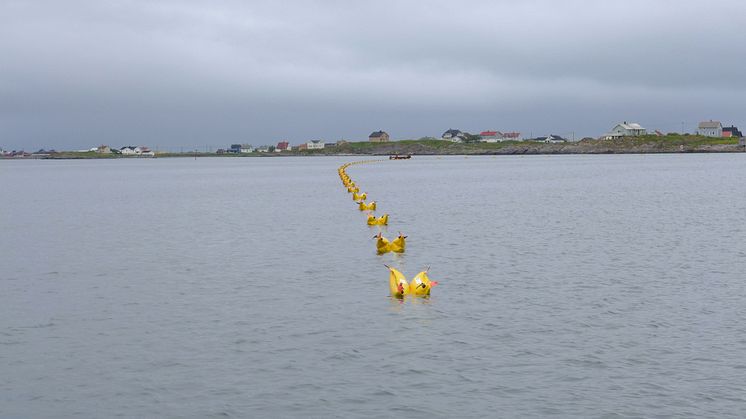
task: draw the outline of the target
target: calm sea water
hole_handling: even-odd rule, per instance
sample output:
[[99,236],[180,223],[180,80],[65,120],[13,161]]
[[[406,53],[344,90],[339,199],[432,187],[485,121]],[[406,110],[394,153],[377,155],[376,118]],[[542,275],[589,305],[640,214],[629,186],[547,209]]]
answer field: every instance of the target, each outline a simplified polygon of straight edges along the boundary
[[[376,256],[373,236],[378,230],[368,226],[337,178],[336,167],[355,158],[225,158],[88,161],[0,161],[0,418],[203,417],[465,417],[746,418],[746,155],[626,155],[622,156],[431,157],[351,167],[349,173],[392,219],[384,235],[409,234],[407,254]],[[430,277],[441,282],[430,299],[394,300],[388,297],[386,262],[398,267],[409,277],[430,264]]]

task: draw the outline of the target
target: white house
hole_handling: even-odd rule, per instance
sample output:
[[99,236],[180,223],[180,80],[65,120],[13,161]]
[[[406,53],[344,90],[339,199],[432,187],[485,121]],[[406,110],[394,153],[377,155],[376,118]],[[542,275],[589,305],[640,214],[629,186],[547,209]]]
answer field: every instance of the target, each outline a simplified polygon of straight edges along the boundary
[[136,155],[153,155],[153,153],[148,147],[144,146],[136,146],[134,150]]
[[136,154],[135,149],[135,147],[131,146],[125,146],[119,149],[122,155],[132,155]]
[[547,143],[553,143],[551,144],[559,143],[563,143],[568,141],[564,138],[558,135],[551,134],[551,135],[544,137],[539,137],[538,136],[537,141]]
[[240,153],[252,153],[254,150],[253,146],[249,144],[241,144],[239,150]]
[[607,140],[629,136],[637,136],[646,135],[647,131],[640,124],[636,123],[628,123],[625,121],[622,123],[618,124],[608,133],[604,135]]
[[306,143],[307,147],[308,150],[317,149],[324,149],[325,144],[323,141],[319,140],[312,140]]
[[722,137],[723,128],[721,122],[717,121],[710,120],[698,123],[697,135],[712,137]]
[[270,148],[270,147],[266,145],[262,145],[257,148],[256,151],[261,153],[265,153],[269,152]]

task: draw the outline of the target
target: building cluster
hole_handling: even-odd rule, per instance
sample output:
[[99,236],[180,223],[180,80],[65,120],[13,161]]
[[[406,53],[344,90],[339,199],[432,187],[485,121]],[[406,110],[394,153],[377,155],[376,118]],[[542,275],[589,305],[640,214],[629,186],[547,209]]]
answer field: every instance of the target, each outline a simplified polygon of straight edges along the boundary
[[264,145],[256,147],[250,144],[232,144],[228,149],[218,149],[216,154],[234,154],[257,153],[282,152],[308,150],[319,150],[331,145],[336,145],[339,143],[333,143],[331,144],[325,143],[321,140],[311,140],[297,146],[291,146],[287,140],[282,140],[274,146],[270,145]]
[[[292,151],[321,150],[328,147],[339,146],[349,142],[345,140],[341,140],[331,143],[327,143],[319,139],[307,141],[296,146],[291,146],[287,140],[279,141],[276,146],[266,145],[255,147],[250,144],[232,144],[228,149],[218,149],[216,153],[221,154],[231,153],[235,154],[254,153],[265,153],[276,152],[278,153]],[[379,130],[370,134],[368,138],[369,142],[390,142],[390,135],[384,131]]]
[[[484,130],[477,135],[456,129],[450,128],[441,135],[440,139],[457,143],[470,142],[496,143],[510,141],[518,142],[519,141],[549,143],[564,143],[575,140],[556,134],[551,134],[543,136],[524,138],[519,131]],[[227,149],[219,149],[218,154],[229,153],[250,153],[257,152],[261,153],[312,150],[318,150],[333,146],[338,146],[347,142],[343,140],[333,143],[325,143],[321,140],[312,140],[293,147],[284,139],[273,146],[264,145],[256,148],[248,144],[233,144]],[[648,130],[638,123],[625,121],[615,125],[609,132],[602,135],[600,139],[611,140],[626,137],[634,137],[648,135]],[[718,121],[704,121],[699,124],[696,134],[701,136],[718,137],[735,137],[742,138],[742,134],[735,126],[725,127]],[[371,133],[368,137],[368,141],[372,143],[390,142],[390,135],[382,129]],[[649,134],[661,136],[664,134],[656,130]]]
[[118,154],[132,156],[136,156],[151,157],[155,155],[155,154],[149,147],[145,146],[124,146],[118,149],[116,148],[112,148],[107,145],[102,145],[86,150],[79,150],[82,152],[94,152],[100,154]]
[[[76,151],[82,153],[113,154],[148,157],[152,157],[156,154],[148,147],[144,146],[125,146],[118,149],[109,147],[108,145],[100,145],[100,146],[82,150],[78,150]],[[45,157],[59,153],[55,150],[47,150],[41,149],[32,153],[21,150],[22,151],[5,151],[0,148],[0,156],[5,157]]]
[[[482,131],[477,135],[450,128],[441,135],[441,140],[458,143],[471,142],[496,143],[510,141],[526,141],[548,143],[564,143],[570,140],[560,135],[554,134],[536,137],[524,138],[520,132],[491,130]],[[281,140],[275,145],[264,145],[256,147],[249,144],[231,144],[229,148],[217,150],[217,154],[274,153],[279,153],[293,151],[318,150],[342,145],[348,143],[344,139],[333,143],[326,143],[322,140],[316,139],[292,147],[288,140]],[[723,138],[739,138],[739,145],[746,146],[746,142],[740,130],[735,125],[725,126],[719,121],[711,120],[699,122],[695,135],[708,137]],[[657,130],[650,132],[638,123],[625,121],[615,125],[610,131],[602,135],[599,139],[612,140],[627,137],[637,137],[647,135],[663,136],[664,134]],[[126,156],[134,156],[151,157],[156,154],[147,146],[124,146],[120,148],[112,148],[106,145],[101,145],[79,152],[92,152],[100,154],[118,154]],[[6,158],[21,157],[44,157],[58,152],[52,150],[41,150],[31,153],[24,151],[8,151],[0,149],[0,157]],[[371,133],[368,137],[368,141],[372,143],[382,143],[390,141],[390,135],[382,129]]]
[[554,134],[543,136],[528,138],[523,138],[520,132],[510,131],[503,132],[495,130],[482,131],[477,135],[473,135],[467,132],[463,132],[457,129],[449,129],[441,135],[441,139],[457,143],[470,141],[474,142],[495,143],[509,141],[529,141],[549,143],[556,143],[567,142],[568,140],[560,135]]
[[[708,120],[710,121],[703,121],[699,123],[696,131],[696,135],[709,137],[724,138],[743,138],[741,131],[733,125],[729,127],[724,127],[720,121]],[[616,125],[610,132],[605,134],[602,138],[610,140],[625,137],[634,137],[648,134],[647,130],[638,123],[629,123],[625,122]],[[664,134],[656,130],[652,134],[660,136]]]
[[697,134],[702,136],[713,137],[736,138],[742,138],[743,136],[740,130],[736,127],[732,125],[729,127],[724,127],[719,120],[717,121],[710,120],[701,122],[698,125]]
[[22,150],[11,150],[11,151],[0,148],[0,157],[5,158],[18,158],[39,157],[43,157],[57,152],[54,150],[47,150],[41,149],[36,152],[29,152]]

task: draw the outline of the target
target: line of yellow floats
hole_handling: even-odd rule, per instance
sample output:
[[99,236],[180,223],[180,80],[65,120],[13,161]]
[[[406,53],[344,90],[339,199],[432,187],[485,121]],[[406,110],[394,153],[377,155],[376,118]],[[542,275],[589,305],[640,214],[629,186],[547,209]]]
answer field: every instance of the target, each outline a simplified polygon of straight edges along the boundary
[[[426,297],[430,295],[432,287],[439,284],[435,281],[431,281],[428,276],[429,267],[415,276],[411,282],[407,282],[406,277],[398,270],[385,264],[389,271],[389,283],[391,295],[397,298],[402,298],[406,295]],[[378,208],[376,201],[367,202],[367,192],[360,193],[360,189],[346,172],[347,167],[354,165],[379,162],[382,160],[367,160],[345,163],[338,168],[338,172],[344,186],[352,196],[353,201],[357,203],[359,211],[374,211]],[[373,237],[376,241],[376,250],[379,255],[391,252],[396,253],[404,253],[406,246],[406,237],[400,232],[394,240],[389,241],[380,232]],[[388,225],[389,214],[383,214],[380,218],[369,212],[366,222],[369,226],[382,225]]]

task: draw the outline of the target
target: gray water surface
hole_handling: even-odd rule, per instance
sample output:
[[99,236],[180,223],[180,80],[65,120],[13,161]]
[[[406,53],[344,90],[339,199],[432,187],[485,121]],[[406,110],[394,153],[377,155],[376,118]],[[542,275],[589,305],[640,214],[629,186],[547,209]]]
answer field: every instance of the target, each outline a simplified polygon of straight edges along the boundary
[[[409,234],[406,254],[377,256],[371,228],[339,182],[335,168],[351,158],[134,159],[79,161],[0,161],[0,418],[202,417],[609,417],[680,417],[746,418],[746,155],[711,155],[435,157],[353,166],[347,171],[392,219],[383,235]],[[398,266],[409,278],[430,264],[430,277],[441,282],[430,299],[389,299],[385,263]]]

